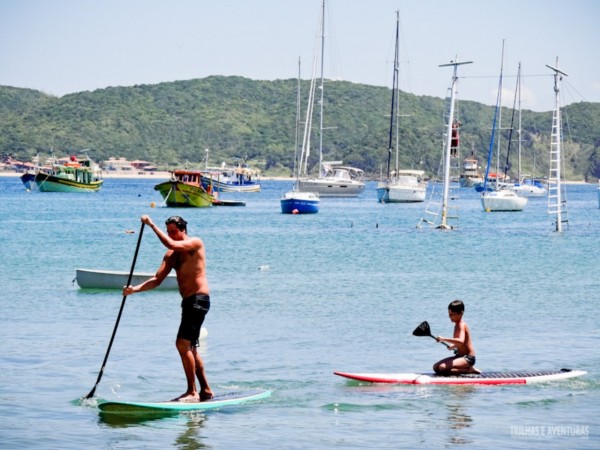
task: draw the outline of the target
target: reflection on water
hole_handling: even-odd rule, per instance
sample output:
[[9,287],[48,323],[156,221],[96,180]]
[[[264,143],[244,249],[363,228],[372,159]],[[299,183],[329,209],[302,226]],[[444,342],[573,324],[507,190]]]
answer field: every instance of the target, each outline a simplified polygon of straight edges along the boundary
[[[196,411],[183,413],[175,412],[160,412],[149,414],[120,414],[99,412],[99,423],[103,425],[107,425],[112,428],[126,428],[130,427],[145,426],[152,422],[163,421],[170,421],[177,422],[177,428],[183,428],[183,432],[176,437],[173,447],[189,450],[205,448],[211,448],[203,442],[200,431],[205,425],[207,418],[205,414]],[[185,424],[181,423],[185,420]]]
[[448,429],[448,442],[451,444],[469,444],[473,442],[472,439],[467,438],[463,430],[470,428],[473,423],[473,419],[466,411],[464,403],[468,396],[475,391],[476,387],[466,385],[453,387],[452,391],[449,391],[449,397],[445,403],[448,413],[447,417]]
[[115,428],[123,428],[131,426],[139,425],[154,421],[177,417],[179,412],[164,412],[153,414],[142,414],[138,415],[132,414],[126,414],[106,413],[101,411],[99,414],[99,422],[102,424],[108,425]]
[[201,413],[195,412],[186,415],[187,419],[185,431],[178,436],[175,441],[174,446],[175,447],[182,449],[190,450],[204,448],[210,448],[210,446],[203,443],[201,437],[200,430],[204,427],[207,416]]

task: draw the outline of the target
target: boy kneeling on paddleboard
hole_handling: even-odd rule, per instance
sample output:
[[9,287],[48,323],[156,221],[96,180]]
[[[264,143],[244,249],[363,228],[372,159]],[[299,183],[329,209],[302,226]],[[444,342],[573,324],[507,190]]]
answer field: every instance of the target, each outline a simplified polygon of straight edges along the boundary
[[451,321],[455,324],[453,338],[448,338],[437,336],[436,339],[439,342],[445,342],[449,344],[448,349],[455,351],[455,356],[443,359],[434,364],[433,369],[437,375],[453,375],[470,373],[477,374],[482,372],[475,368],[476,356],[468,325],[462,319],[465,310],[464,303],[458,299],[449,304],[448,309],[448,314]]

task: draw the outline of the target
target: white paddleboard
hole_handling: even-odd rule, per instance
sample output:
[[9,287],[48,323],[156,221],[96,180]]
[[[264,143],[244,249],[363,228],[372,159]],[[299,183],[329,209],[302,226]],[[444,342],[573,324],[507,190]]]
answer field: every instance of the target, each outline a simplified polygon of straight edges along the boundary
[[552,381],[582,376],[588,372],[568,369],[561,369],[552,371],[518,371],[496,372],[484,372],[480,374],[468,374],[453,376],[440,376],[433,373],[356,373],[334,372],[335,375],[359,381],[375,383],[408,384],[423,384],[454,385],[474,384],[489,385],[524,384],[528,384]]

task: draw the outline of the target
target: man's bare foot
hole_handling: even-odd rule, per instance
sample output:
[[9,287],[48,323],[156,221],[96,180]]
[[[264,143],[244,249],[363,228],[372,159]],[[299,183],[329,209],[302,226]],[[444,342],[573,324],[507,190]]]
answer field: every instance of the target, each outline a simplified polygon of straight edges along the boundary
[[478,369],[473,366],[470,369],[469,373],[474,374],[480,374],[482,373],[481,370]]
[[206,401],[211,399],[215,396],[214,395],[212,391],[208,391],[206,392],[202,392],[199,397],[200,401]]
[[198,393],[185,393],[180,396],[170,401],[172,401],[176,402],[191,403],[195,403],[200,401],[200,399]]

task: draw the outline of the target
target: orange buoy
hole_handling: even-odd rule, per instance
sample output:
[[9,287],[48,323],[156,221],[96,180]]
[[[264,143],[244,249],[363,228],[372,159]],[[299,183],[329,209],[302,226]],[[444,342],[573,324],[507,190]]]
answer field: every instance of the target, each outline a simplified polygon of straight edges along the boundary
[[299,214],[299,213],[298,209],[294,209],[292,212],[292,214]]

